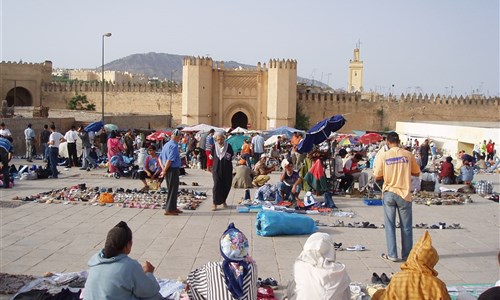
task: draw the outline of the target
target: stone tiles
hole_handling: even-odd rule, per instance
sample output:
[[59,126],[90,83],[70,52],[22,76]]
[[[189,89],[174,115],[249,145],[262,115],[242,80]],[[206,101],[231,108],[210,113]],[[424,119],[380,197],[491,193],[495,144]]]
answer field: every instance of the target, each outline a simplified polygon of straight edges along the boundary
[[[212,179],[210,174],[204,171],[187,169],[188,175],[180,179],[189,185],[180,187],[207,192],[208,198],[194,211],[186,211],[178,216],[164,216],[162,210],[83,205],[45,204],[29,202],[16,208],[0,208],[0,272],[18,274],[40,275],[46,272],[68,272],[86,270],[88,258],[103,247],[107,231],[122,220],[128,223],[134,233],[134,244],[130,256],[141,261],[148,260],[156,267],[155,276],[163,278],[186,278],[189,271],[211,261],[220,260],[218,245],[219,238],[229,223],[233,223],[248,236],[252,256],[257,261],[260,278],[274,277],[283,286],[292,278],[293,264],[308,236],[292,236],[262,237],[256,235],[255,223],[256,213],[236,213],[236,206],[244,194],[244,189],[232,189],[228,198],[228,209],[211,212]],[[472,195],[473,204],[441,206],[413,205],[413,220],[415,224],[460,223],[463,229],[429,229],[433,244],[441,257],[436,269],[440,278],[448,285],[463,283],[494,283],[500,276],[497,256],[499,249],[499,204],[483,198],[478,195]],[[369,283],[373,272],[390,274],[399,270],[400,264],[386,262],[380,258],[380,254],[386,251],[384,229],[374,229],[320,226],[319,231],[330,233],[337,243],[341,242],[344,247],[360,244],[366,247],[366,251],[337,251],[337,260],[345,264],[352,281]],[[141,188],[142,182],[126,178],[117,179],[104,176],[105,170],[80,171],[77,167],[66,171],[61,168],[60,178],[29,181],[17,181],[14,189],[0,189],[0,200],[7,201],[16,196],[23,197],[50,190],[85,183],[89,187],[100,186],[114,188]],[[333,197],[339,209],[356,212],[353,218],[319,215],[310,217],[331,226],[337,219],[346,223],[368,221],[379,226],[383,223],[383,208],[379,206],[365,206],[361,198]],[[494,181],[494,191],[500,192],[498,175],[479,175],[475,178]],[[424,229],[414,229],[414,243],[420,238]],[[273,172],[271,182],[277,182],[280,174]],[[13,160],[13,164],[25,163],[20,160]],[[199,182],[199,187],[191,186],[192,182]],[[251,190],[252,198],[256,189]],[[276,294],[283,295],[279,289]]]

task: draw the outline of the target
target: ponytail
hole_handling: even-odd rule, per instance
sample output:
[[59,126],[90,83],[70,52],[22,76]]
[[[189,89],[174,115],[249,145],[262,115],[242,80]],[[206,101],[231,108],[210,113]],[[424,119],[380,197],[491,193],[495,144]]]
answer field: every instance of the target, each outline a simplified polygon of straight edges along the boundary
[[124,221],[121,221],[114,227],[108,232],[103,253],[105,258],[109,258],[114,257],[122,253],[124,249],[127,245],[132,239],[132,231]]

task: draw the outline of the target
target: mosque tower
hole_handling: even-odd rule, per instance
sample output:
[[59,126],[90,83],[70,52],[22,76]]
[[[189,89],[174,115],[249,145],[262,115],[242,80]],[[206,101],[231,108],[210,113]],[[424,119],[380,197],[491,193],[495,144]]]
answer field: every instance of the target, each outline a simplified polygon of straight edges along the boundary
[[354,50],[354,55],[353,60],[350,60],[349,67],[349,71],[348,92],[363,92],[363,61],[359,61],[359,56],[360,48],[359,50],[359,43]]

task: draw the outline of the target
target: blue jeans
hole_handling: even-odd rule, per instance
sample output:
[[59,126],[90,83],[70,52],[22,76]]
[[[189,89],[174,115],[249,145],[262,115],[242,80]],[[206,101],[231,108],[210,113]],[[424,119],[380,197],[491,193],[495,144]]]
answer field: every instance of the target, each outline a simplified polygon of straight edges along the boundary
[[49,153],[49,148],[47,144],[48,143],[41,143],[43,159],[43,161],[48,161]]
[[52,177],[54,178],[58,178],[58,172],[57,168],[58,162],[58,147],[49,147],[49,165],[52,172]]
[[413,245],[412,216],[412,203],[405,200],[398,195],[394,193],[386,191],[383,195],[384,218],[387,250],[387,255],[391,258],[398,259],[396,240],[396,210],[398,213],[400,222],[402,250],[402,259],[406,260]]
[[328,192],[324,192],[324,199],[325,207],[330,208],[336,208],[336,206],[332,198],[332,194],[331,193],[327,191]]
[[[295,199],[293,198],[292,191],[292,187],[282,182],[277,183],[276,199],[275,204],[279,203],[280,201],[287,200],[294,201]],[[298,184],[294,193],[300,193],[301,188]],[[284,197],[282,197],[282,192],[284,195]]]

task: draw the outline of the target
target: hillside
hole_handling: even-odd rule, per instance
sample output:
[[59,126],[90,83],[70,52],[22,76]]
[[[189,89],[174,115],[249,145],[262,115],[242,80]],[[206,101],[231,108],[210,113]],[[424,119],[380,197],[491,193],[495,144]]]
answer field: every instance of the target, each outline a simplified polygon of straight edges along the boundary
[[[105,65],[106,70],[125,71],[137,74],[143,74],[150,78],[153,77],[157,77],[161,80],[168,79],[172,76],[173,80],[178,82],[182,81],[182,60],[187,55],[181,55],[150,52],[151,53],[137,54],[133,54],[120,59],[115,60]],[[230,69],[236,68],[253,69],[257,67],[233,61],[224,61],[225,68]],[[307,84],[308,85],[311,83],[309,79],[298,77],[298,82]],[[327,87],[325,84],[315,80],[313,85],[323,87]],[[171,70],[176,70],[172,75]]]

